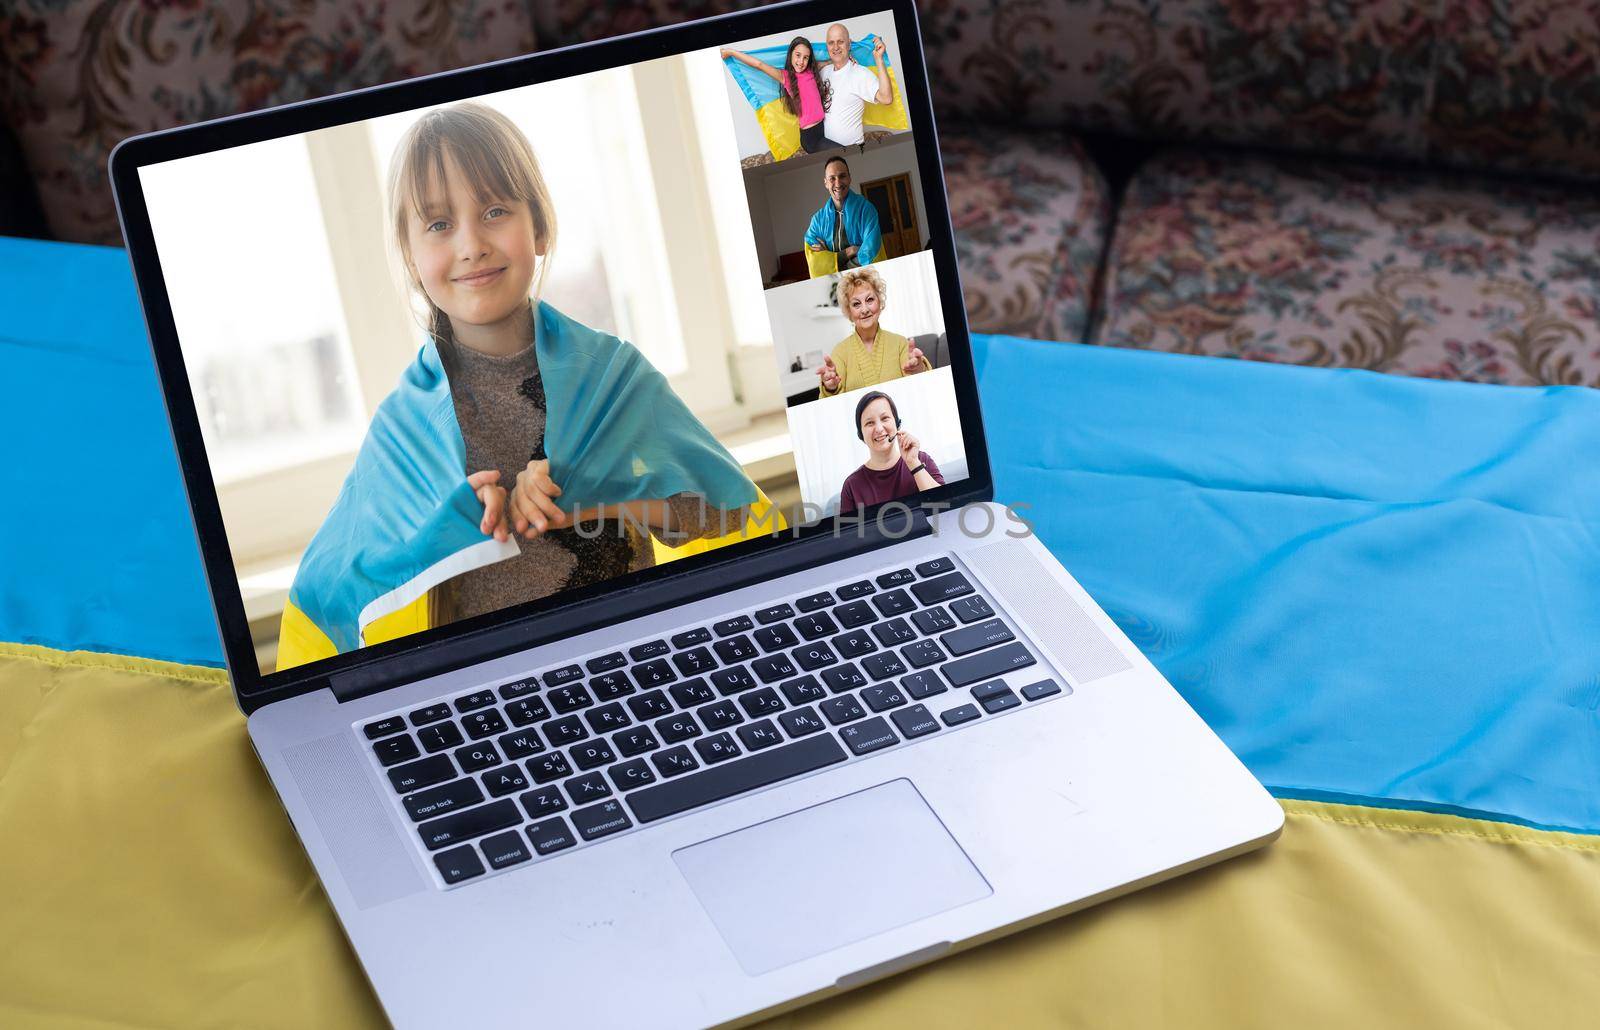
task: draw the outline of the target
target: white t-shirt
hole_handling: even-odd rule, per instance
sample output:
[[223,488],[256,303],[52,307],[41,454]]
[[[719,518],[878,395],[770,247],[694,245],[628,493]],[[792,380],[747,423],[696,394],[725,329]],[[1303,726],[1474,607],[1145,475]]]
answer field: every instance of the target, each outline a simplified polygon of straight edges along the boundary
[[859,144],[864,140],[863,123],[864,104],[875,100],[880,83],[875,72],[852,60],[842,69],[835,68],[831,62],[824,64],[820,72],[823,81],[829,84],[832,92],[830,104],[824,119],[824,136],[841,145]]

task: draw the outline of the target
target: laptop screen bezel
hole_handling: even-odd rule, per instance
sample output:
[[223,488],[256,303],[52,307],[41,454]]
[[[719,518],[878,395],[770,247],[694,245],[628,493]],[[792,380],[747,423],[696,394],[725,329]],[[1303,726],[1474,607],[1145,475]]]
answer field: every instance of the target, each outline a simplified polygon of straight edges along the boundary
[[130,138],[117,146],[110,157],[109,172],[157,367],[236,699],[247,713],[267,704],[331,686],[341,677],[358,680],[367,694],[417,679],[419,654],[431,648],[450,655],[449,666],[460,668],[591,627],[598,612],[613,622],[719,592],[736,564],[762,558],[761,567],[781,570],[784,554],[793,552],[798,568],[859,551],[858,533],[839,532],[839,517],[729,546],[696,558],[635,572],[601,583],[358,649],[282,672],[260,671],[147,211],[138,171],[148,165],[717,46],[840,19],[892,12],[900,47],[898,69],[914,141],[968,467],[968,477],[909,499],[865,509],[861,519],[870,525],[885,508],[908,505],[928,513],[992,498],[992,481],[978,400],[970,334],[966,321],[916,11],[911,0],[801,0],[554,50]]

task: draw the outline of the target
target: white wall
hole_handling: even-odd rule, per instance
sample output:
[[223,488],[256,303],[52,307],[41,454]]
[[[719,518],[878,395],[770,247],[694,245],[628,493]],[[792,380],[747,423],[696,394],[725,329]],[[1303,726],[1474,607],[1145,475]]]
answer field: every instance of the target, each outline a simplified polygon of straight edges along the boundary
[[[823,516],[837,514],[840,490],[846,477],[867,459],[866,446],[858,440],[853,426],[854,408],[865,389],[789,408],[788,416],[802,501],[822,508]],[[902,430],[916,436],[922,450],[934,459],[948,484],[967,477],[967,463],[951,369],[945,368],[910,376],[874,387],[892,397],[902,422]]]
[[[827,160],[821,156],[791,169],[786,161],[782,171],[770,172],[771,166],[745,171],[745,186],[764,280],[775,272],[779,255],[800,250],[811,219],[827,199],[823,186],[823,169]],[[914,142],[909,132],[891,141],[858,153],[853,147],[846,152],[854,189],[858,193],[862,183],[908,172],[918,225],[920,247],[925,247],[929,239],[926,210]]]
[[[723,76],[728,93],[741,158],[769,152],[767,144],[751,106],[730,73],[725,68]],[[885,11],[877,15],[846,19],[842,22],[854,42],[876,33],[885,39],[888,65],[895,73],[896,81],[900,80],[900,53],[892,12]],[[830,22],[767,36],[758,37],[729,44],[732,49],[748,51],[770,46],[786,46],[795,36],[804,34],[814,43],[823,44]]]

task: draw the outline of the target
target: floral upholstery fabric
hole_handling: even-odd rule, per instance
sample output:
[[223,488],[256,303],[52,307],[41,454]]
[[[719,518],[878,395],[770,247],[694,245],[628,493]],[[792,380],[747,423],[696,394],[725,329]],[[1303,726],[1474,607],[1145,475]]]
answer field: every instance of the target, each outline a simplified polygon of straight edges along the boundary
[[196,0],[100,0],[70,4],[60,0],[11,0],[0,14],[0,111],[21,142],[52,230],[61,240],[121,244],[106,172],[106,160],[115,143],[133,134],[519,54],[535,48],[531,17],[523,0],[403,0],[374,4],[348,4],[322,0],[255,0],[203,5]]
[[1430,377],[1513,384],[1600,384],[1600,197],[1588,191],[1382,172],[1351,165],[1333,168],[1178,153],[1156,159],[1137,174],[1122,205],[1108,260],[1105,321],[1098,343],[1296,363],[1356,367]]
[[1101,175],[1076,142],[1060,134],[984,131],[965,126],[946,126],[939,135],[964,297],[970,325],[975,331],[1005,333],[1060,340],[1086,340],[1099,269],[1110,230],[1109,192]]

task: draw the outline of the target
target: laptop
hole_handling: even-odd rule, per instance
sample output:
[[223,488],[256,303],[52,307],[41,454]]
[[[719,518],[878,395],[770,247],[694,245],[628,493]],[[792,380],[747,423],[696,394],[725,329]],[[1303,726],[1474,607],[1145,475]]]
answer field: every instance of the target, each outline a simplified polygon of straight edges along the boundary
[[111,155],[113,182],[238,702],[253,745],[389,1018],[397,1025],[706,1026],[746,1021],[831,995],[1268,843],[1281,831],[1282,810],[1032,533],[1026,508],[995,501],[934,125],[916,12],[910,0],[804,0],[132,138]]

